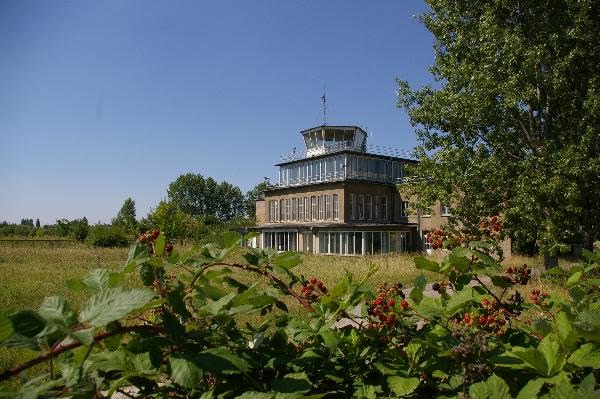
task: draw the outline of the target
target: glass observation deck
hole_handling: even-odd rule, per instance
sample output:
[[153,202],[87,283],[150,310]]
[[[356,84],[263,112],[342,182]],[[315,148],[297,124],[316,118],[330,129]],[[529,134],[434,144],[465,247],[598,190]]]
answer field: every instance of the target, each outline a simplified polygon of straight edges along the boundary
[[405,176],[404,167],[405,163],[415,163],[414,158],[407,152],[386,147],[367,146],[367,134],[363,129],[353,126],[319,126],[302,132],[306,148],[305,152],[289,154],[281,157],[282,163],[279,164],[279,176],[276,187],[300,186],[310,184],[348,180],[356,180],[370,182],[395,184],[401,182]]

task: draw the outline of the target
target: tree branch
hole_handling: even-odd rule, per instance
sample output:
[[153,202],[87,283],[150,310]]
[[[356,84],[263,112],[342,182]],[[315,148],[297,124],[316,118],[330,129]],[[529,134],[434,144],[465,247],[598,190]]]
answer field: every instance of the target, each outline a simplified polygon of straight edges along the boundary
[[[67,351],[77,348],[83,345],[80,341],[76,341],[65,345],[60,344],[35,358],[4,371],[0,375],[0,381],[6,380],[36,365]],[[138,325],[136,326],[129,326],[125,327],[121,326],[113,330],[98,334],[94,338],[94,344],[108,338],[119,334],[150,330],[158,333],[163,330],[157,326],[145,325]]]

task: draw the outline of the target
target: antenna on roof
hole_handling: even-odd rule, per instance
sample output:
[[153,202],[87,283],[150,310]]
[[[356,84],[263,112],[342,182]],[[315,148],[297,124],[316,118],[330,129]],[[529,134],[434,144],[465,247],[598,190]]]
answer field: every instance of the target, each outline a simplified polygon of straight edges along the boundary
[[323,85],[323,89],[321,98],[323,103],[323,125],[326,126],[327,124],[326,104],[326,98],[325,85]]

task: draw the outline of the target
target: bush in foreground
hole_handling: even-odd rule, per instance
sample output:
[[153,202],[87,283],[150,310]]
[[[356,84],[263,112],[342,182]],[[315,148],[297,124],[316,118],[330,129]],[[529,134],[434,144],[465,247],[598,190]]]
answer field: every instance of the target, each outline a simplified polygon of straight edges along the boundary
[[[142,235],[130,251],[121,273],[97,269],[84,279],[67,281],[70,289],[88,291],[90,298],[76,315],[62,297],[47,297],[37,311],[0,311],[0,342],[5,346],[30,348],[38,352],[37,358],[0,373],[0,381],[20,375],[34,365],[47,361],[49,374],[24,380],[19,393],[4,392],[4,396],[97,397],[124,390],[134,396],[171,397],[375,397],[470,397],[475,398],[598,397],[597,380],[600,363],[600,303],[598,295],[600,256],[586,251],[587,262],[566,272],[554,270],[549,273],[562,285],[554,291],[523,293],[531,273],[526,266],[504,270],[489,253],[492,244],[478,240],[453,249],[441,263],[417,256],[416,267],[444,274],[446,278],[432,284],[439,297],[424,295],[426,280],[421,275],[408,296],[395,281],[374,288],[367,283],[374,269],[357,279],[349,274],[333,287],[327,287],[316,277],[295,276],[293,269],[299,262],[298,254],[250,249],[245,254],[245,263],[225,262],[226,253],[240,243],[237,234],[226,234],[220,241],[179,254],[157,231]],[[129,273],[139,273],[145,288],[125,288],[119,284]],[[237,279],[235,269],[254,274],[269,284],[245,284]],[[290,315],[282,297],[288,297],[300,304],[309,317]],[[479,286],[467,285],[475,279]]]

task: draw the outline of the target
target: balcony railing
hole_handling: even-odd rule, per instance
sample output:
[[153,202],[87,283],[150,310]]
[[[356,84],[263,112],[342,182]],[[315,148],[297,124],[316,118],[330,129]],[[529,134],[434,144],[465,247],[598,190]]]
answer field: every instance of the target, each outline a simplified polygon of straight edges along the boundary
[[359,171],[353,172],[343,171],[341,172],[331,173],[308,177],[302,177],[290,179],[286,179],[270,186],[277,188],[301,186],[311,184],[342,181],[355,180],[380,183],[397,184],[401,182],[403,178],[394,178],[380,173],[364,172]]
[[[347,142],[341,142],[333,144],[315,148],[308,151],[293,152],[288,154],[281,155],[280,158],[281,162],[288,162],[310,158],[315,156],[339,152],[348,150],[349,151],[357,151],[357,148],[353,145]],[[368,145],[365,149],[364,153],[370,154],[387,156],[412,160],[417,160],[410,151],[391,147],[372,145]]]

